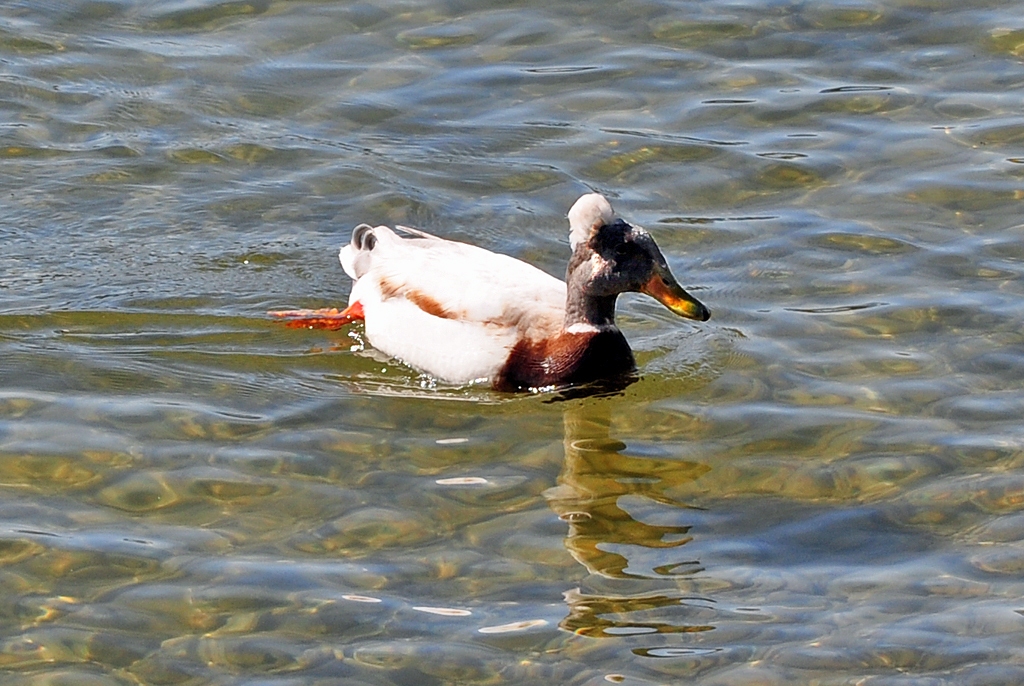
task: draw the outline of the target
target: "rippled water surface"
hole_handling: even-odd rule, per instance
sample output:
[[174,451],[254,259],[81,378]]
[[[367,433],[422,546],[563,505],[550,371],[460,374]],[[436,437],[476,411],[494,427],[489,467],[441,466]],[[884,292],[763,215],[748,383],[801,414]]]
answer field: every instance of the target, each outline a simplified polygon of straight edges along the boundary
[[[1024,682],[1024,229],[1024,24],[1018,2],[747,1],[553,3],[23,0],[0,8],[0,684],[776,684],[1014,684]],[[618,320],[637,353],[643,379],[613,397],[512,396],[438,384],[365,346],[359,326],[336,332],[285,329],[265,315],[268,309],[344,305],[350,286],[335,257],[355,223],[403,223],[514,255],[560,275],[568,255],[565,212],[580,193],[605,192],[621,215],[650,229],[682,283],[713,310],[709,323],[682,321],[648,298],[621,297]]]

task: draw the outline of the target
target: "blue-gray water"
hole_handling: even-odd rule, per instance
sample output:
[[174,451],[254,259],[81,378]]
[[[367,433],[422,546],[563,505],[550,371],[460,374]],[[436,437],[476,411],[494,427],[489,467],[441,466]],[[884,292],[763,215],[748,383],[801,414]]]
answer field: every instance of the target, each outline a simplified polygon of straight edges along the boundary
[[[1024,681],[1024,227],[1024,21],[1015,2],[656,2],[549,3],[21,0],[0,7],[0,684],[439,684],[1015,684]],[[620,298],[619,321],[637,353],[643,378],[618,396],[560,402],[436,384],[365,347],[359,333],[288,330],[266,316],[267,309],[344,305],[349,287],[335,254],[358,222],[403,223],[514,255],[559,275],[568,256],[565,211],[586,190],[606,192],[621,215],[650,229],[682,283],[713,310],[709,323],[685,322],[642,296]]]

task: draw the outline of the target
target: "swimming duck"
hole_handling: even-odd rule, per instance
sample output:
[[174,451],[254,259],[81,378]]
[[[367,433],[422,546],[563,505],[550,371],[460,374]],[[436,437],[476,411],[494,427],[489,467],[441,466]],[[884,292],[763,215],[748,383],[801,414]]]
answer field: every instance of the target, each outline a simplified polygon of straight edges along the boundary
[[375,348],[440,380],[457,384],[488,383],[498,390],[517,391],[631,377],[636,368],[630,347],[614,320],[615,299],[622,292],[646,292],[679,316],[704,321],[711,317],[708,309],[679,285],[656,243],[644,229],[616,218],[608,199],[594,192],[579,198],[568,213],[572,253],[564,282],[520,260],[464,243],[446,240],[418,230],[397,226],[410,237],[403,238],[387,226],[357,225],[349,243],[340,249],[339,258],[344,271],[355,280],[346,310],[274,312],[279,316],[297,317],[290,325],[336,329],[356,319],[365,320],[365,336]]

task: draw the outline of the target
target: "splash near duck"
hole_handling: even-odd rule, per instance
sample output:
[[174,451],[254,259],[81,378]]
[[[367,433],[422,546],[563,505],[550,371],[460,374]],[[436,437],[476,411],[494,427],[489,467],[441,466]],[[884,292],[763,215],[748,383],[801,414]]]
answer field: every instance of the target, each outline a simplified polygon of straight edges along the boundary
[[564,282],[520,260],[464,243],[446,240],[412,228],[396,226],[406,237],[385,226],[358,225],[339,255],[342,268],[354,281],[347,309],[277,311],[270,314],[289,319],[289,327],[340,328],[361,318],[365,323],[365,337],[375,348],[439,380],[456,384],[485,383],[500,391],[519,391],[622,379],[635,374],[634,354],[613,320],[617,295],[628,291],[649,294],[679,316],[706,322],[711,312],[678,284],[657,244],[645,230],[616,217],[608,200],[595,192],[580,197],[568,213],[572,253]]

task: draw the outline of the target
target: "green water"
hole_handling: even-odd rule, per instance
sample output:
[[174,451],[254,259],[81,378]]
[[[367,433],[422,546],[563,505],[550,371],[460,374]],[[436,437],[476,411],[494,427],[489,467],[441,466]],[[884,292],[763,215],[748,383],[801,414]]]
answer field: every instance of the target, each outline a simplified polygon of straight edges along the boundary
[[[1024,197],[1024,28],[1015,2],[850,2],[392,3],[23,0],[0,9],[0,684],[356,684],[1005,684],[1024,682],[1024,332],[1022,201]],[[686,322],[640,295],[620,298],[619,322],[635,350],[643,378],[616,396],[564,400],[441,385],[368,348],[358,327],[337,332],[290,330],[265,316],[268,309],[344,305],[349,286],[335,255],[356,223],[402,223],[513,255],[560,275],[569,256],[565,212],[587,190],[608,194],[620,215],[650,230],[682,284],[712,309],[709,323]]]

